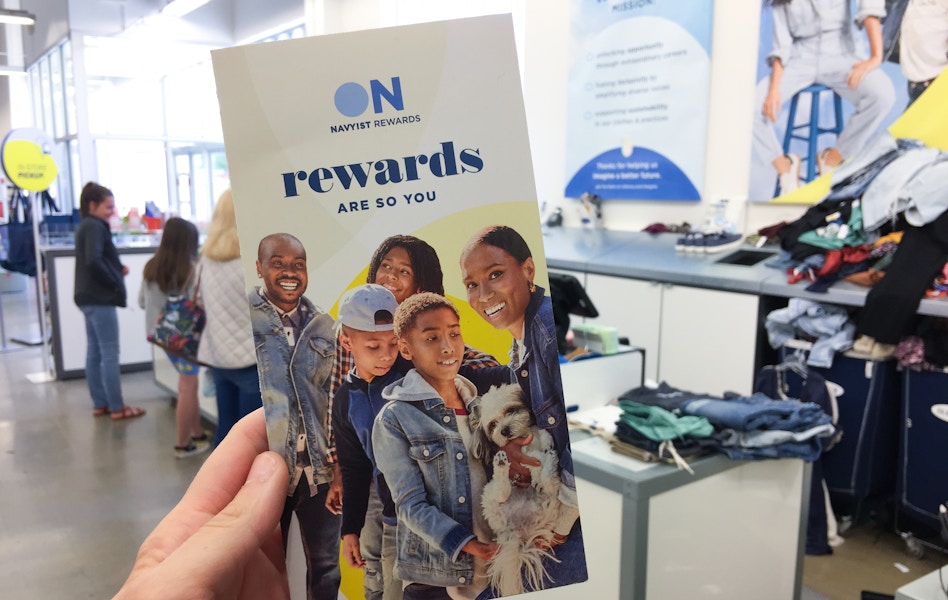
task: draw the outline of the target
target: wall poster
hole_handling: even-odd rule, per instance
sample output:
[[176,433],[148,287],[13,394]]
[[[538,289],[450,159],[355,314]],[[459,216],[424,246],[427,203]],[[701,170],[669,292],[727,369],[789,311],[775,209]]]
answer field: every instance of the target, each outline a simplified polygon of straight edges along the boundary
[[[284,454],[292,478],[287,501],[300,526],[286,529],[291,585],[301,585],[316,597],[335,597],[335,559],[342,563],[341,594],[347,598],[380,597],[382,588],[407,583],[449,588],[456,597],[496,597],[583,581],[587,574],[556,349],[544,251],[510,14],[258,44],[215,51],[213,59],[271,448]],[[540,465],[520,470],[513,450],[530,439],[523,451]],[[300,570],[300,533],[309,552],[309,584]],[[389,561],[394,561],[394,579],[381,577]],[[330,429],[338,460],[330,461]]]
[[708,118],[713,0],[573,0],[570,42],[571,67],[569,71],[567,117],[566,197],[578,198],[586,191],[607,199],[670,200],[699,200],[704,176],[704,160]]
[[810,204],[820,201],[830,190],[832,170],[841,162],[858,157],[863,149],[871,150],[873,140],[886,131],[896,137],[916,138],[931,146],[944,148],[945,126],[944,96],[936,100],[940,86],[930,86],[945,66],[948,47],[948,3],[924,0],[847,0],[843,2],[824,0],[770,0],[762,4],[749,193],[749,200]]

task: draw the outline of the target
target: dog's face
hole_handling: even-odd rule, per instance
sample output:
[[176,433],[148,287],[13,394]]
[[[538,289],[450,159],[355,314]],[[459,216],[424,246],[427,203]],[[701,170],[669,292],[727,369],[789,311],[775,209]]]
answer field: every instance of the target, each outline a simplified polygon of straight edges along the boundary
[[513,384],[492,388],[481,397],[479,426],[487,438],[495,445],[499,447],[508,443],[512,439],[529,435],[531,427],[534,423],[532,414],[524,402],[522,391],[519,385]]

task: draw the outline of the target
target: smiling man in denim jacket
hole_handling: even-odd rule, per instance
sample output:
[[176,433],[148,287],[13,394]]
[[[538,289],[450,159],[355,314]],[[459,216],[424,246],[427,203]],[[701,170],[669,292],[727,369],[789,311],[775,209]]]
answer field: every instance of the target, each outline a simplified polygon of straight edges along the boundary
[[341,500],[341,483],[335,472],[329,440],[328,417],[330,412],[329,381],[334,353],[333,319],[304,297],[308,279],[305,249],[296,237],[285,233],[274,233],[262,239],[258,247],[257,272],[264,284],[248,293],[261,390],[266,417],[270,449],[284,455],[290,478],[288,496],[281,523],[285,551],[292,514],[296,512],[307,563],[307,594],[310,599],[336,598],[340,581],[338,560]]

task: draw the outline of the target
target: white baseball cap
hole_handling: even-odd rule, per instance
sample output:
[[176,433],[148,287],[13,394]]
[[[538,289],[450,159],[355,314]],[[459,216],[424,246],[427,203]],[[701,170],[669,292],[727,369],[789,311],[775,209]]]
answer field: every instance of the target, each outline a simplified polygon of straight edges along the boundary
[[[369,332],[388,331],[393,330],[393,319],[398,303],[392,292],[383,286],[375,284],[365,284],[348,290],[340,300],[338,315],[337,326],[343,325],[356,330]],[[388,313],[382,315],[378,313]]]

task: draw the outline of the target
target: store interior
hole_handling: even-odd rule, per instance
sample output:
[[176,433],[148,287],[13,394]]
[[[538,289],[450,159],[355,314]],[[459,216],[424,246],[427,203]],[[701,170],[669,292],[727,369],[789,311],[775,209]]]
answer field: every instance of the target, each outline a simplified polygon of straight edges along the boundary
[[[800,218],[809,206],[748,197],[760,1],[730,0],[713,3],[706,139],[700,201],[605,200],[599,227],[587,228],[588,205],[564,195],[568,102],[571,23],[579,0],[493,0],[471,4],[462,0],[211,0],[181,18],[160,14],[166,0],[4,0],[6,9],[29,11],[36,19],[31,27],[4,26],[8,65],[0,68],[0,129],[39,128],[49,135],[60,175],[49,190],[62,215],[68,215],[85,181],[100,181],[114,190],[119,216],[155,209],[157,216],[181,215],[205,230],[215,201],[230,184],[210,56],[213,50],[231,46],[491,14],[512,14],[541,218],[560,217],[546,238],[550,270],[576,275],[600,310],[599,319],[574,318],[574,323],[615,326],[631,345],[643,348],[642,382],[668,381],[683,388],[716,394],[728,389],[748,393],[757,368],[778,358],[762,327],[765,316],[801,293],[765,267],[751,265],[731,283],[720,284],[713,257],[686,255],[674,249],[677,234],[663,233],[661,248],[675,264],[656,276],[646,258],[637,268],[597,262],[604,246],[624,251],[650,240],[642,231],[651,224],[703,224],[726,207],[726,218],[742,236]],[[0,478],[4,483],[0,528],[0,598],[110,597],[123,585],[141,542],[180,497],[207,455],[175,461],[168,450],[174,429],[174,388],[166,367],[142,338],[123,359],[122,389],[149,415],[121,424],[90,418],[88,393],[80,365],[69,354],[84,334],[71,305],[71,281],[56,274],[56,261],[69,252],[70,238],[44,228],[39,239],[53,281],[0,270]],[[798,536],[796,597],[808,600],[888,599],[929,600],[928,596],[897,596],[897,591],[948,564],[948,540],[918,546],[898,519],[893,480],[884,494],[858,498],[834,497],[837,533],[830,553],[803,556],[804,530]],[[734,354],[710,357],[704,368],[697,368],[690,349],[672,345],[657,324],[671,313],[672,295],[652,296],[662,286],[726,292],[720,314],[692,314],[680,324],[692,337],[727,339]],[[127,222],[112,230],[145,259],[159,232],[144,225],[130,230]],[[923,301],[918,314],[948,319],[948,299],[932,297]],[[847,307],[861,307],[867,292],[843,286],[832,298]],[[123,315],[123,334],[133,331],[143,312],[132,304]],[[216,413],[212,400],[202,405],[205,426],[213,430]],[[640,297],[649,314],[628,314],[629,297]],[[739,525],[765,532],[767,521]],[[894,102],[905,105],[905,91],[899,89]],[[948,502],[948,486],[939,490]]]

